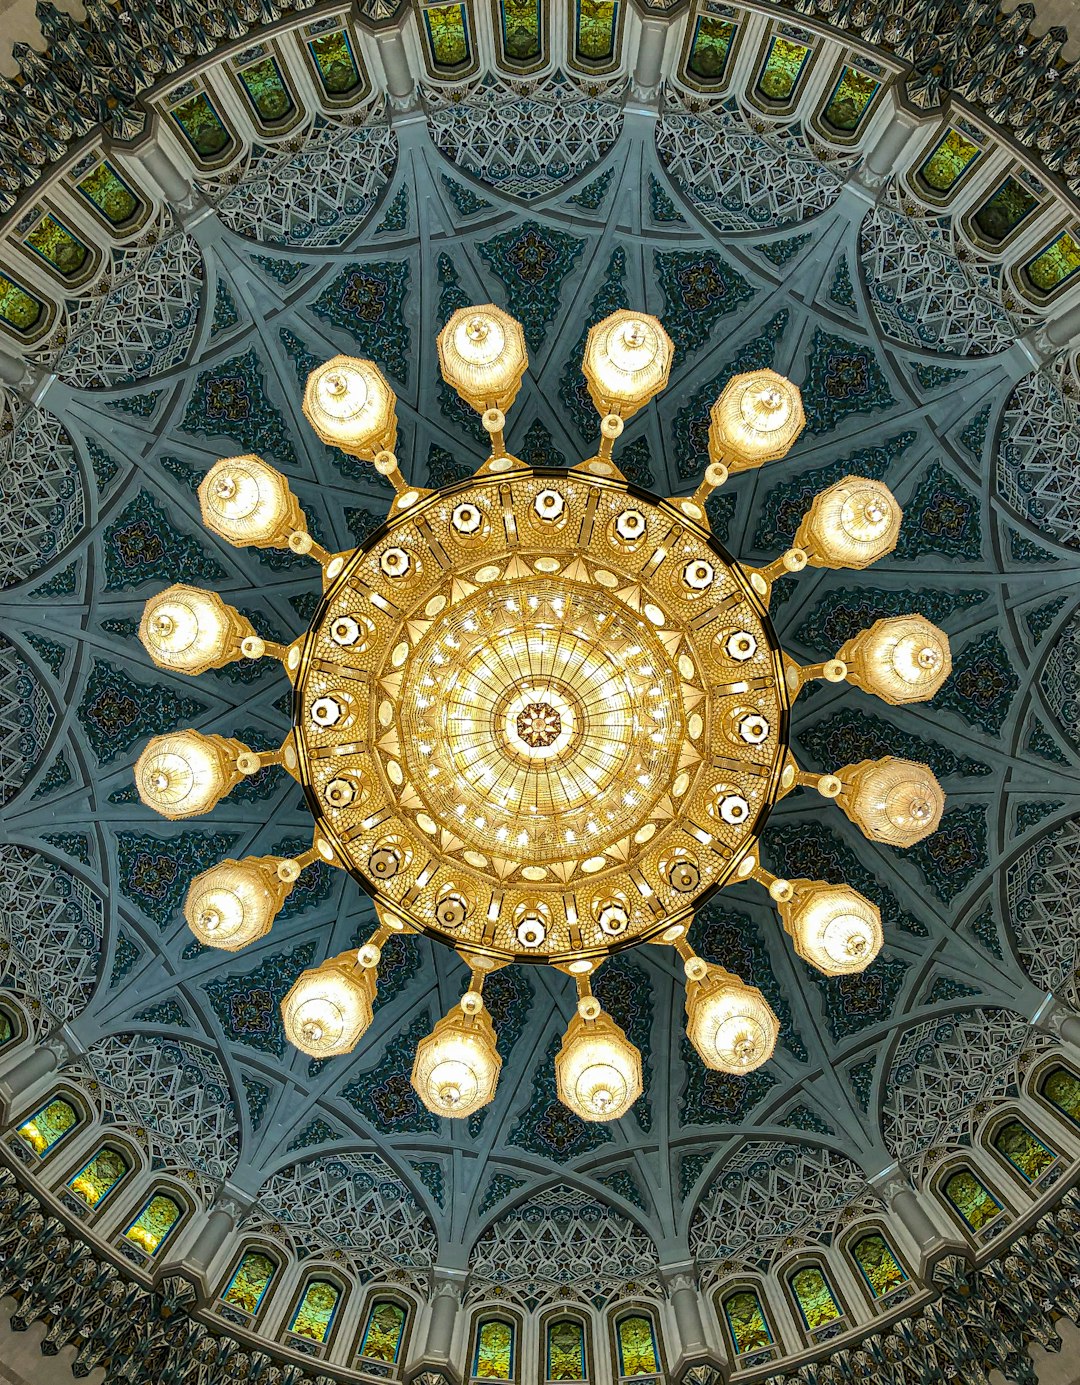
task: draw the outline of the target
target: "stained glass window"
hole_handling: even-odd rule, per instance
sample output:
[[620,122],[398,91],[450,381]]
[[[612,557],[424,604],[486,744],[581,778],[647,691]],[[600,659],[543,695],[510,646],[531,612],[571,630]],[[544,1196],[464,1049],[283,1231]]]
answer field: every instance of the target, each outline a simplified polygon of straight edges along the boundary
[[78,1125],[78,1116],[72,1105],[62,1098],[55,1098],[19,1127],[17,1133],[39,1157],[43,1157]]
[[129,1170],[129,1163],[119,1151],[105,1146],[68,1181],[68,1186],[92,1208],[98,1207]]
[[687,63],[688,69],[695,77],[705,81],[716,82],[723,76],[737,29],[735,24],[715,17],[702,15],[697,18]]
[[465,4],[447,4],[428,7],[423,12],[434,65],[438,67],[451,68],[460,66],[470,60],[471,50]]
[[350,39],[345,30],[338,30],[313,38],[308,45],[316,65],[320,80],[328,96],[339,97],[353,90],[361,81],[361,76]]
[[654,1330],[650,1319],[642,1315],[632,1315],[621,1319],[617,1325],[617,1336],[619,1363],[620,1376],[650,1375],[659,1373],[659,1360]]
[[147,1201],[138,1215],[123,1232],[124,1236],[152,1256],[172,1231],[182,1215],[182,1208],[170,1197],[163,1194],[156,1194]]
[[1001,243],[1039,205],[1038,200],[1016,177],[1008,176],[991,196],[973,213],[973,222],[984,239],[993,244]]
[[2,1010],[0,1010],[0,1047],[6,1044],[13,1038],[14,1030],[10,1016]]
[[955,128],[950,128],[923,162],[918,171],[920,179],[934,192],[942,194],[950,192],[958,181],[970,168],[980,153],[979,147]]
[[491,1319],[480,1324],[477,1335],[473,1369],[473,1377],[483,1379],[508,1380],[512,1378],[514,1359],[515,1334],[513,1325],[505,1321]]
[[1001,1210],[1002,1205],[969,1170],[960,1170],[949,1177],[944,1184],[942,1192],[972,1230],[978,1231],[994,1218]]
[[584,1381],[587,1377],[584,1326],[574,1319],[561,1319],[548,1324],[546,1347],[546,1377],[548,1381]]
[[833,128],[844,133],[854,132],[859,126],[879,88],[880,84],[876,78],[851,66],[845,66],[824,109],[824,120]]
[[499,0],[504,56],[510,62],[521,63],[535,61],[540,55],[540,24],[541,20],[539,0]]
[[992,1144],[1029,1182],[1037,1179],[1055,1162],[1056,1154],[1019,1120],[1011,1120],[999,1128],[993,1138]]
[[813,1331],[841,1317],[842,1312],[822,1271],[816,1267],[809,1266],[794,1273],[789,1281],[807,1329]]
[[397,1303],[385,1300],[374,1302],[370,1310],[360,1346],[360,1356],[392,1364],[397,1360],[402,1342],[406,1320],[405,1310]]
[[291,115],[295,109],[295,104],[275,59],[267,57],[242,69],[238,74],[241,82],[260,121],[269,124],[277,123]]
[[44,260],[64,278],[73,279],[85,265],[90,253],[86,244],[50,213],[45,215],[25,239],[24,244]]
[[1044,1079],[1041,1086],[1041,1093],[1049,1102],[1075,1122],[1080,1124],[1080,1080],[1071,1072],[1064,1068],[1059,1067],[1051,1070]]
[[735,1347],[736,1353],[740,1355],[763,1349],[772,1344],[772,1337],[758,1295],[750,1290],[740,1290],[723,1300],[723,1310]]
[[618,0],[577,0],[576,35],[576,56],[589,62],[599,62],[608,60],[613,56],[616,27],[619,7]]
[[863,1237],[851,1247],[851,1253],[871,1290],[875,1298],[885,1297],[909,1278],[890,1247],[880,1234],[873,1233]]
[[248,1251],[242,1258],[222,1296],[223,1301],[252,1315],[257,1312],[276,1271],[276,1263],[268,1256],[258,1251]]
[[232,144],[232,137],[217,113],[209,98],[203,93],[198,93],[173,109],[170,114],[198,156],[205,161],[220,154]]
[[24,334],[30,331],[40,320],[44,311],[44,304],[15,282],[0,273],[0,320],[18,332]]
[[111,225],[119,227],[134,219],[142,210],[144,205],[116,169],[107,161],[103,161],[76,184],[78,190],[105,218]]
[[811,50],[808,46],[780,37],[773,37],[757,83],[757,90],[768,99],[774,101],[785,101],[789,99],[809,57]]
[[317,1342],[326,1342],[340,1301],[340,1289],[331,1282],[315,1279],[309,1282],[289,1323],[289,1331]]
[[1025,272],[1032,285],[1043,293],[1049,293],[1058,288],[1080,269],[1080,232],[1063,232],[1025,266]]

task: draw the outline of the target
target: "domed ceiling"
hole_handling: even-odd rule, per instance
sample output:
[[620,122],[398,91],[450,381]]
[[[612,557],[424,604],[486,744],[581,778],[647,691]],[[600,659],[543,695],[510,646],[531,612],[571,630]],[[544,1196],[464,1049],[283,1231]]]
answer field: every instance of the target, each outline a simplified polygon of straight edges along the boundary
[[[21,347],[34,381],[3,393],[7,488],[3,513],[3,981],[37,1041],[62,1040],[61,1073],[160,1170],[177,1171],[203,1209],[225,1190],[244,1233],[426,1294],[433,1269],[462,1272],[466,1304],[661,1301],[672,1266],[691,1270],[706,1290],[734,1274],[765,1274],[796,1247],[826,1247],[860,1217],[888,1215],[870,1180],[900,1160],[915,1190],[975,1141],[990,1104],[1014,1099],[1029,1066],[1057,1042],[1031,1026],[1053,995],[1074,1001],[1080,743],[1076,637],[1080,504],[1076,368],[1000,254],[978,254],[958,212],[917,200],[911,183],[863,162],[891,122],[877,107],[857,143],[829,142],[802,95],[783,120],[754,108],[741,87],[713,96],[677,79],[686,20],[673,20],[665,89],[626,91],[626,51],[598,77],[553,69],[527,82],[479,75],[448,85],[424,69],[414,28],[407,48],[424,96],[383,103],[373,34],[358,39],[374,88],[343,114],[317,105],[296,37],[275,51],[308,112],[277,139],[233,114],[241,151],[224,170],[200,169],[173,129],[157,137],[195,191],[151,204],[142,163],[146,224],[118,246],[100,231],[88,280],[62,289],[15,244],[48,206],[63,219],[79,174],[38,207],[23,199],[10,217],[2,270],[52,304],[45,334]],[[940,831],[906,853],[873,844],[807,789],[782,802],[764,832],[761,859],[778,874],[848,881],[881,907],[887,943],[865,974],[828,979],[796,960],[762,892],[732,887],[699,912],[691,936],[698,951],[761,988],[782,1022],[775,1059],[745,1079],[706,1071],[684,1039],[682,967],[663,950],[638,947],[601,968],[595,992],[644,1055],[645,1093],[621,1122],[586,1125],[557,1100],[551,1062],[575,1003],[572,981],[544,967],[497,972],[485,990],[504,1066],[494,1103],[464,1122],[440,1121],[422,1106],[408,1081],[416,1043],[461,994],[466,972],[454,954],[420,937],[386,945],[373,1024],[351,1056],[313,1062],[286,1043],[278,1006],[299,970],[363,941],[376,926],[370,901],[343,872],[307,870],[264,940],[233,956],[195,943],[179,910],[191,876],[227,855],[291,854],[310,845],[310,815],[295,782],[271,768],[243,783],[205,820],[169,825],[137,801],[131,767],[148,736],[183,724],[275,748],[291,726],[291,691],[276,668],[246,660],[190,681],[154,669],[135,636],[145,599],[176,579],[216,588],[269,638],[285,641],[306,627],[319,597],[317,568],[285,551],[231,549],[202,527],[194,488],[216,457],[255,451],[286,473],[320,544],[349,550],[383,521],[392,491],[371,468],[317,442],[299,411],[306,373],[337,351],[375,359],[398,392],[402,467],[410,481],[434,487],[471,474],[487,454],[478,420],[439,378],[434,336],[453,309],[491,300],[524,323],[531,365],[509,423],[509,449],[534,464],[568,466],[594,450],[598,425],[579,367],[587,325],[620,306],[660,316],[677,348],[669,390],[628,424],[616,456],[630,480],[666,496],[693,491],[707,462],[708,407],[733,372],[769,365],[801,385],[808,426],[787,460],[735,479],[709,503],[715,534],[748,563],[782,553],[816,490],[850,472],[884,479],[905,509],[900,545],[866,574],[809,570],[777,586],[772,610],[784,646],[802,663],[818,662],[878,617],[918,609],[950,633],[955,672],[931,704],[892,708],[841,685],[808,688],[795,711],[793,751],[814,771],[893,753],[929,763],[949,796]],[[915,106],[903,168],[924,157],[946,117]],[[1044,227],[1023,241],[1026,261],[1065,223],[1043,182]],[[158,122],[188,92],[158,75]],[[823,74],[849,50],[814,30]],[[141,165],[119,139],[109,156],[136,183]],[[761,1363],[807,1348],[793,1331]],[[766,16],[732,11],[764,37]],[[1013,1193],[1011,1222],[1036,1203]],[[902,60],[883,54],[882,87]]]

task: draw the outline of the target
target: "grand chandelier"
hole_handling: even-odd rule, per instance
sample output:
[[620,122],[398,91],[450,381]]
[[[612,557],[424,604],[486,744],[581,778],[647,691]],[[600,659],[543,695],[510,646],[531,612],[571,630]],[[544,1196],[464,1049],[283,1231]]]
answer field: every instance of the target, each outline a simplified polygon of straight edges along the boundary
[[462,1118],[493,1099],[502,1063],[482,991],[488,975],[511,962],[547,963],[574,977],[579,999],[555,1063],[559,1098],[585,1120],[618,1119],[642,1092],[641,1055],[591,992],[591,976],[611,953],[645,942],[674,947],[684,963],[688,1038],[708,1068],[743,1075],[771,1057],[780,1026],[761,992],[691,948],[693,910],[725,884],[753,880],[765,887],[800,958],[830,976],[864,970],[883,945],[880,910],[847,884],[775,877],[760,862],[758,839],[773,804],[800,785],[831,798],[870,839],[906,848],[937,829],[945,798],[928,766],[892,756],[819,773],[800,770],[789,748],[790,706],[808,680],[847,681],[896,705],[931,698],[952,669],[947,636],[917,613],[879,620],[822,663],[802,668],[782,651],[767,610],[774,582],[807,566],[863,568],[895,548],[902,511],[881,482],[849,475],[817,495],[785,554],[759,570],[739,565],[711,535],[705,500],[732,475],[786,455],[805,423],[798,387],[767,368],[733,377],[711,409],[710,464],[693,496],[663,499],[627,482],[612,456],[626,420],[666,386],[674,347],[659,320],[620,310],[590,328],[582,368],[601,420],[599,452],[568,470],[532,467],[505,450],[504,423],[528,364],[521,324],[492,304],[458,310],[437,338],[441,375],[482,418],[491,454],[472,478],[434,491],[407,484],[397,463],[395,395],[373,362],[337,355],[308,376],[302,408],[318,438],[374,465],[396,491],[385,524],[353,552],[329,553],[313,540],[287,480],[254,454],[218,460],[198,487],[204,523],[227,542],[307,553],[322,566],[322,598],[307,631],[287,647],[265,640],[215,593],[175,584],[146,603],[139,636],[157,666],[194,675],[243,657],[280,659],[294,689],[294,726],[279,751],[255,752],[233,739],[186,730],[152,738],[134,768],[141,800],[169,819],[206,813],[246,775],[279,764],[302,785],[316,825],[311,849],[293,858],[228,859],[192,880],[183,911],[199,942],[233,952],[264,937],[302,871],[317,860],[348,871],[374,900],[379,926],[367,942],[300,974],[281,1004],[286,1035],[304,1053],[322,1059],[352,1050],[372,1021],[381,948],[393,933],[424,933],[455,949],[471,972],[464,996],[417,1047],[411,1082],[435,1114]]

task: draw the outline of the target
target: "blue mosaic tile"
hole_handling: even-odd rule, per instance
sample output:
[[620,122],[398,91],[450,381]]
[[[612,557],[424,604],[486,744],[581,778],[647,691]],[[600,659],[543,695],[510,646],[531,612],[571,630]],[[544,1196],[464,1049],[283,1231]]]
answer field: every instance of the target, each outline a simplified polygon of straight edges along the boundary
[[386,521],[386,512],[378,513],[364,507],[345,507],[344,514],[346,526],[355,544],[360,545]]
[[1068,757],[1061,749],[1050,733],[1038,721],[1034,721],[1026,745],[1027,749],[1045,760],[1066,765],[1070,764]]
[[174,999],[170,998],[142,1009],[133,1016],[134,1020],[156,1026],[167,1025],[188,1029],[193,1027],[191,1021],[183,1007]]
[[953,1000],[974,997],[981,994],[978,989],[947,976],[940,975],[934,979],[925,996],[925,1004],[936,1004],[945,1003]]
[[878,412],[896,404],[887,380],[870,346],[852,341],[817,328],[809,349],[806,376],[801,387],[809,434],[829,432],[850,415]]
[[254,348],[199,373],[180,426],[191,435],[209,439],[228,438],[236,442],[243,453],[253,453],[286,466],[296,466],[298,461],[289,430],[281,413],[267,396],[262,369]]
[[127,394],[106,402],[106,407],[137,417],[145,419],[152,417],[162,396],[160,392]]
[[857,310],[857,301],[850,271],[846,256],[842,254],[837,263],[828,292],[828,297],[833,303],[850,310]]
[[937,896],[948,904],[988,866],[988,833],[985,804],[968,804],[947,810],[937,831],[905,852],[904,857],[919,869]]
[[535,998],[532,985],[521,968],[509,968],[491,973],[484,986],[484,999],[495,1029],[498,1050],[506,1062],[524,1030]]
[[508,1197],[516,1190],[526,1186],[524,1180],[516,1178],[504,1173],[496,1172],[490,1178],[478,1211],[482,1215],[497,1203]]
[[714,491],[706,501],[706,512],[712,532],[718,541],[723,544],[728,541],[731,523],[737,507],[737,497],[734,493],[722,494]]
[[559,399],[581,437],[589,444],[599,439],[600,417],[589,395],[581,364],[585,349],[589,327],[618,309],[629,307],[629,301],[624,282],[626,270],[626,253],[622,246],[616,246],[612,251],[601,282],[591,300],[582,330],[561,372],[558,389]]
[[485,198],[479,196],[470,188],[441,172],[440,177],[458,214],[464,217],[470,216],[482,211],[492,210],[493,204]]
[[102,659],[95,659],[76,713],[88,744],[101,765],[110,764],[133,747],[142,738],[190,723],[206,710],[205,704],[197,698],[183,696],[166,686],[138,683],[123,670]]
[[143,950],[122,925],[118,931],[113,953],[113,958],[109,980],[109,988],[114,989],[123,981],[143,955]]
[[751,1112],[765,1099],[777,1080],[767,1068],[760,1068],[744,1076],[737,1076],[708,1069],[703,1065],[687,1039],[683,1035],[680,1040],[681,1057],[686,1071],[686,1082],[680,1097],[679,1118],[683,1125],[717,1125],[740,1126],[746,1123]]
[[963,370],[932,364],[917,362],[912,364],[912,370],[915,378],[922,389],[927,392],[943,388],[966,376],[967,372]]
[[617,955],[608,959],[594,977],[594,993],[603,1007],[623,1029],[629,1039],[641,1053],[644,1084],[643,1094],[630,1109],[644,1132],[652,1130],[652,1112],[650,1095],[653,1079],[651,1034],[653,1018],[652,988],[646,974],[623,956]]
[[[981,590],[950,590],[919,588],[908,592],[861,586],[853,589],[835,589],[816,603],[794,632],[794,638],[808,649],[837,651],[843,643],[882,618],[917,612],[939,625],[956,612],[968,610],[987,599],[988,593]],[[945,686],[946,690],[956,678],[955,666],[953,676]]]
[[927,471],[912,498],[904,505],[902,527],[894,555],[899,560],[911,560],[928,553],[935,553],[964,562],[978,562],[982,555],[982,536],[979,499],[939,463],[935,461]]
[[239,312],[228,286],[223,280],[219,280],[216,292],[213,316],[210,331],[210,338],[212,339],[227,332],[238,325],[240,318]]
[[966,425],[959,435],[961,443],[976,461],[981,461],[985,447],[992,406],[988,404]]
[[685,1200],[700,1178],[702,1173],[713,1157],[712,1151],[686,1153],[682,1156],[679,1163],[679,1194],[681,1199]]
[[1062,595],[1024,614],[1024,622],[1036,644],[1040,643],[1047,630],[1051,627],[1062,608],[1070,598],[1066,595]]
[[162,931],[179,920],[181,907],[192,879],[199,873],[226,858],[237,839],[237,834],[187,830],[165,837],[131,831],[118,832],[116,836],[117,858],[117,882],[122,894]]
[[686,220],[660,181],[650,172],[649,179],[649,208],[652,221],[659,225],[686,225]]
[[752,300],[757,291],[734,267],[715,251],[654,251],[654,272],[664,296],[663,322],[674,343],[676,362],[706,344],[718,320]]
[[972,919],[969,926],[972,934],[989,953],[1001,960],[1003,955],[999,931],[994,915],[993,904],[989,900]]
[[86,834],[79,832],[55,832],[42,834],[42,840],[56,847],[65,854],[70,856],[86,865],[90,865],[92,857],[90,839]]
[[504,285],[507,297],[507,310],[522,323],[528,348],[535,352],[542,344],[548,327],[558,312],[562,287],[578,261],[586,242],[535,221],[529,220],[478,245],[480,255]]
[[374,229],[374,234],[392,233],[400,233],[408,229],[409,219],[409,192],[407,183],[403,183],[392,201],[388,204],[382,217]]
[[553,1036],[544,1055],[536,1059],[532,1074],[532,1088],[528,1106],[520,1114],[507,1136],[507,1143],[554,1162],[563,1163],[594,1150],[611,1141],[613,1137],[609,1128],[604,1123],[586,1122],[559,1101],[555,1086],[554,1063],[561,1044],[561,1036]]
[[1010,556],[1014,561],[1029,564],[1045,564],[1059,562],[1058,556],[1048,551],[1025,536],[1013,531],[1009,531],[1009,550]]
[[458,273],[450,256],[445,253],[440,253],[436,263],[436,274],[439,287],[439,298],[437,314],[441,325],[444,325],[451,315],[463,307],[472,306],[472,299],[460,286]]
[[341,1097],[381,1133],[434,1133],[440,1130],[440,1120],[422,1104],[411,1084],[411,1070],[417,1044],[434,1028],[431,1017],[427,1011],[413,1019],[409,1027],[388,1043],[380,1061],[341,1088]]
[[891,1017],[910,965],[900,958],[881,953],[862,973],[828,978],[805,964],[800,964],[804,973],[821,991],[825,1023],[833,1039],[839,1041],[872,1025],[887,1022]]
[[310,306],[318,316],[350,333],[359,349],[356,353],[372,360],[401,383],[409,381],[412,334],[404,313],[404,305],[410,282],[410,266],[407,260],[358,263],[345,268]]
[[270,1088],[263,1083],[251,1077],[246,1073],[241,1073],[241,1080],[252,1129],[258,1131],[265,1114],[271,1093]]
[[781,1127],[826,1135],[836,1134],[833,1128],[805,1104],[798,1104],[777,1122]]
[[1016,809],[1016,831],[1017,835],[1024,833],[1042,821],[1048,816],[1060,810],[1064,805],[1063,800],[1044,800],[1040,801],[1027,801],[1019,803]]
[[566,201],[587,210],[596,211],[601,205],[605,199],[614,177],[614,169],[609,169],[589,182],[577,193],[568,197]]
[[287,286],[293,283],[304,270],[304,265],[299,262],[261,255],[254,255],[251,260],[282,286]]
[[615,460],[627,479],[636,484],[650,490],[655,488],[656,483],[651,464],[652,458],[648,437],[642,436],[620,448],[615,455]]
[[874,713],[850,707],[844,707],[819,721],[807,725],[801,720],[795,728],[797,739],[812,757],[803,767],[809,768],[810,764],[824,772],[841,767],[835,763],[839,754],[845,763],[857,763],[865,759],[876,759],[892,755],[927,764],[937,776],[985,776],[992,773],[991,767],[960,754],[936,742],[899,729]]
[[214,582],[226,576],[226,570],[192,537],[179,532],[165,511],[148,491],[143,488],[105,530],[103,544],[106,591],[115,591],[138,586],[150,580],[176,581],[179,573],[188,581]]
[[438,1163],[427,1161],[411,1161],[411,1166],[421,1180],[428,1189],[436,1203],[441,1208],[445,1207],[445,1188],[442,1168]]
[[49,579],[28,593],[32,599],[41,599],[45,600],[75,594],[79,583],[79,566],[77,558],[71,562]]
[[105,495],[121,470],[121,464],[103,447],[91,438],[87,443],[87,451],[99,495]]
[[[990,631],[953,654],[953,669],[950,677],[929,705],[933,708],[954,711],[970,724],[994,736],[1000,735],[1007,719],[1014,697],[1020,686],[1020,680],[1014,669],[1012,659],[995,631]],[[916,602],[913,609],[923,610],[923,606]]]
[[40,781],[32,796],[33,801],[47,796],[69,785],[73,780],[72,772],[62,752],[53,761],[46,773]]
[[315,964],[315,944],[310,941],[290,950],[267,957],[252,970],[215,976],[203,982],[202,987],[228,1039],[279,1058],[284,1057],[288,1044],[280,1014],[281,1001],[301,972]]
[[24,637],[29,645],[34,649],[47,665],[55,677],[59,678],[69,651],[67,646],[45,636],[31,631],[25,631]]
[[569,464],[566,458],[555,446],[550,432],[539,419],[535,419],[528,427],[519,454],[522,460],[534,467],[567,467]]
[[342,1138],[342,1133],[322,1118],[316,1117],[309,1122],[304,1128],[287,1146],[287,1152],[310,1148],[317,1145],[335,1142]]
[[599,1176],[597,1181],[646,1213],[649,1209],[639,1186],[632,1174],[627,1169],[617,1169],[609,1174]]
[[847,1076],[860,1109],[866,1112],[868,1111],[876,1065],[876,1060],[869,1059],[853,1065],[847,1070]]

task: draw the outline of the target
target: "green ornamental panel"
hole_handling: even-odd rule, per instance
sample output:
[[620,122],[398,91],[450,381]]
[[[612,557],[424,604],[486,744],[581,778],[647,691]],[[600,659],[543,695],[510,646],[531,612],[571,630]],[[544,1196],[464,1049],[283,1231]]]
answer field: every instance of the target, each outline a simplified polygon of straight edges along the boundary
[[996,245],[1005,240],[1039,204],[1038,200],[1017,178],[1009,176],[973,214],[973,223],[986,241]]
[[198,93],[180,104],[169,113],[197,155],[203,160],[210,159],[224,152],[232,144],[232,137],[209,98],[203,93]]
[[812,1266],[798,1271],[790,1277],[790,1284],[807,1329],[812,1332],[841,1317],[842,1313],[828,1282],[820,1269]]
[[295,111],[295,104],[275,59],[267,57],[241,70],[238,75],[245,91],[257,115],[262,122],[272,124],[285,119]]
[[1030,1183],[1036,1180],[1056,1161],[1057,1155],[1026,1126],[1018,1120],[1012,1120],[1000,1127],[993,1137],[994,1146]]
[[810,47],[782,37],[774,37],[771,43],[757,83],[757,91],[771,101],[787,101],[792,94],[811,52]]
[[104,161],[76,183],[78,190],[113,227],[122,227],[137,217],[145,206],[109,161]]
[[764,1349],[772,1344],[772,1338],[759,1297],[756,1293],[750,1290],[742,1290],[727,1297],[723,1303],[723,1309],[737,1353],[741,1355]]
[[91,1208],[98,1207],[129,1170],[129,1163],[119,1151],[106,1147],[101,1150],[69,1180],[68,1187]]
[[329,97],[340,97],[355,89],[361,83],[361,75],[349,37],[343,29],[312,38],[308,46],[314,60],[321,84]]
[[968,1170],[961,1170],[949,1177],[943,1188],[944,1195],[972,1230],[979,1231],[1001,1211],[1001,1205],[976,1176]]
[[155,1254],[163,1242],[173,1230],[182,1215],[182,1210],[175,1200],[164,1194],[155,1194],[145,1205],[136,1218],[124,1231],[124,1236],[151,1256]]
[[1066,231],[1061,234],[1025,266],[1025,271],[1031,284],[1042,293],[1048,294],[1059,288],[1080,269],[1080,234]]
[[24,244],[42,258],[63,278],[72,279],[78,276],[90,255],[89,247],[52,214],[47,213],[25,239]]
[[541,53],[540,36],[541,13],[539,0],[500,0],[500,12],[504,55],[509,62],[530,62],[539,58]]
[[223,1301],[249,1314],[255,1314],[259,1308],[276,1271],[276,1264],[267,1256],[259,1252],[248,1252],[243,1257],[222,1296]]
[[723,76],[728,62],[737,28],[736,24],[713,16],[702,15],[697,18],[687,61],[688,70],[694,77],[707,82],[718,82]]
[[74,1129],[78,1122],[76,1111],[69,1102],[61,1098],[56,1098],[18,1127],[18,1134],[39,1157],[43,1157],[61,1140]]
[[360,1349],[360,1356],[392,1364],[397,1360],[402,1342],[406,1320],[405,1310],[398,1304],[391,1301],[379,1301],[372,1305],[365,1328]]
[[448,4],[428,7],[423,11],[433,62],[436,67],[455,68],[469,61],[471,51],[465,6],[461,4]]
[[1041,1090],[1046,1099],[1076,1123],[1080,1124],[1080,1079],[1065,1068],[1054,1068],[1044,1079]]
[[950,128],[923,162],[918,171],[918,175],[922,182],[935,193],[944,194],[949,193],[958,181],[969,169],[980,154],[979,147],[955,128]]
[[577,0],[576,51],[578,57],[591,62],[605,61],[613,56],[614,40],[619,7],[618,0]]
[[876,1298],[885,1297],[909,1278],[882,1235],[875,1233],[862,1238],[853,1245],[851,1253],[871,1290]]
[[660,1368],[654,1330],[650,1319],[642,1315],[631,1315],[620,1320],[617,1327],[617,1336],[620,1367],[620,1374],[624,1376],[649,1375],[657,1373]]
[[340,1291],[336,1285],[324,1280],[312,1280],[308,1285],[289,1323],[289,1331],[319,1343],[326,1342],[340,1299]]
[[581,1323],[571,1319],[564,1319],[549,1324],[547,1332],[546,1368],[548,1381],[585,1381],[586,1375],[585,1342],[584,1329]]
[[879,80],[851,66],[845,66],[824,110],[824,120],[833,128],[846,134],[855,132],[859,127],[880,87]]
[[512,1376],[514,1347],[514,1329],[512,1325],[500,1320],[490,1320],[481,1324],[478,1334],[473,1371],[474,1377],[507,1381]]

